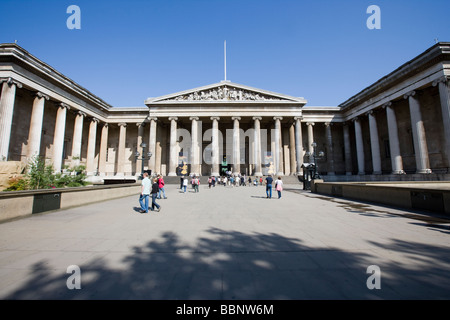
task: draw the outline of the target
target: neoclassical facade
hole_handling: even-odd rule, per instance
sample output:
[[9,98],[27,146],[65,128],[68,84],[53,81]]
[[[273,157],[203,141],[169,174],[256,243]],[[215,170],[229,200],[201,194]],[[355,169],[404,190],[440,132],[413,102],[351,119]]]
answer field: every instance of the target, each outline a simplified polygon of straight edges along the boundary
[[[0,44],[0,161],[26,162],[35,155],[43,157],[59,172],[66,166],[84,164],[91,179],[135,177],[141,174],[141,168],[169,176],[191,173],[205,176],[222,174],[224,170],[251,175],[297,175],[302,173],[302,164],[314,161],[308,154],[322,150],[326,156],[316,159],[321,175],[327,179],[391,179],[420,175],[442,179],[450,170],[450,103],[449,94],[450,58],[450,43],[440,42],[338,106],[326,107],[307,106],[307,100],[225,81],[160,97],[146,99],[143,107],[113,107],[16,44]],[[152,152],[149,160],[140,160],[148,152]],[[136,158],[136,151],[142,156]]]

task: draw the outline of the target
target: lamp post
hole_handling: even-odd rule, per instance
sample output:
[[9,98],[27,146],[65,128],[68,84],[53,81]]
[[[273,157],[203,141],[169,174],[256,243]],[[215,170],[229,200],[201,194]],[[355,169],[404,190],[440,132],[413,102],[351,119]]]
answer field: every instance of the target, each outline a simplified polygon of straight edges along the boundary
[[325,152],[321,151],[318,154],[316,151],[317,145],[318,144],[314,142],[310,145],[313,147],[313,151],[312,153],[308,151],[307,151],[305,155],[313,159],[314,165],[314,170],[313,174],[312,179],[316,179],[320,178],[317,168],[317,161],[315,160],[323,158],[325,154],[323,153]]
[[147,147],[146,143],[141,143],[142,151],[142,158],[138,158],[140,157],[140,153],[136,150],[135,155],[135,159],[137,163],[137,160],[142,160],[141,167],[141,174],[140,178],[142,179],[143,178],[144,168],[144,160],[150,160],[152,153],[150,152],[145,153],[145,148]]

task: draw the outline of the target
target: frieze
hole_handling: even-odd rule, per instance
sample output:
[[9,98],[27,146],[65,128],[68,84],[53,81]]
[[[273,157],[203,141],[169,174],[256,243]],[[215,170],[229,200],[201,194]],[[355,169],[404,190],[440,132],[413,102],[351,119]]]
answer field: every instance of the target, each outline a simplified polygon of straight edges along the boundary
[[167,101],[276,101],[276,100],[280,101],[281,99],[259,93],[257,93],[250,91],[226,86],[223,86],[212,89],[199,91],[184,95],[180,95],[170,99],[165,100]]

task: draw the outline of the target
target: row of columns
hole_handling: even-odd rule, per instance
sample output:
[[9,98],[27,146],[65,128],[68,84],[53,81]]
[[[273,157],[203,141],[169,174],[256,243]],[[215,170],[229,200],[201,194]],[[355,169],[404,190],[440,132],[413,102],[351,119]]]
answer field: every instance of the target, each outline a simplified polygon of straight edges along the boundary
[[[191,137],[191,163],[191,172],[200,174],[200,153],[201,149],[199,144],[198,117],[189,117],[192,122]],[[169,176],[175,176],[178,164],[177,127],[177,117],[169,117],[170,125],[170,143]],[[211,175],[218,176],[220,167],[219,150],[219,125],[220,117],[214,116],[209,118],[212,122],[212,155],[211,159],[212,165]],[[261,123],[262,117],[251,117],[254,122],[254,147],[253,151],[254,167],[254,175],[262,176],[261,145]],[[274,148],[274,157],[277,175],[283,175],[282,160],[283,156],[281,123],[282,117],[273,117],[275,129]],[[233,122],[233,147],[232,156],[235,174],[239,172],[240,164],[240,122],[241,118],[236,116],[231,118]],[[297,162],[297,172],[300,172],[300,167],[303,162],[303,154],[301,127],[301,117],[295,117],[295,136],[296,140],[295,147],[299,151],[296,156]],[[156,143],[150,139],[150,144]]]
[[[408,101],[415,155],[416,169],[416,173],[426,174],[431,173],[426,134],[422,118],[420,103],[416,91],[410,91],[402,97]],[[392,102],[388,102],[381,106],[386,112],[390,150],[392,170],[392,174],[404,174],[403,163],[400,146],[396,114]],[[441,103],[444,133],[445,153],[448,166],[450,163],[450,105],[448,81],[447,76],[433,82],[433,86],[439,86],[439,91]],[[377,122],[373,110],[366,113],[369,120],[369,125],[373,170],[372,174],[381,174],[381,161]],[[365,164],[363,139],[360,121],[359,117],[353,119],[355,132],[358,174],[366,174]],[[346,158],[349,157],[349,135],[348,128],[344,127],[344,138],[346,154]]]
[[[0,103],[0,155],[1,159],[8,160],[9,145],[11,138],[11,131],[14,108],[15,97],[17,88],[22,88],[22,84],[10,78],[1,81],[2,85],[2,93]],[[40,154],[40,150],[44,111],[45,102],[49,100],[49,96],[37,91],[33,101],[30,124],[28,142],[28,148],[26,156],[29,159]],[[61,102],[56,105],[58,107],[54,131],[52,162],[56,172],[61,171],[62,165],[67,111],[71,108],[66,104]],[[81,155],[81,150],[83,123],[86,114],[80,111],[76,114],[72,150],[72,155],[78,163]],[[94,163],[95,153],[95,144],[97,125],[98,119],[92,118],[89,129],[88,148],[86,171],[92,175],[96,168]]]

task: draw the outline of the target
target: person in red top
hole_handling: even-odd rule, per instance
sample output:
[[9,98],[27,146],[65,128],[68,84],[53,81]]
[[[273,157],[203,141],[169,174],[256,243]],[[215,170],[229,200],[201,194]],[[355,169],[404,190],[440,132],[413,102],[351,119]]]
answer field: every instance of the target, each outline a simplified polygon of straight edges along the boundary
[[167,199],[165,192],[164,185],[165,185],[162,175],[158,175],[158,180],[157,180],[159,188],[158,199],[161,199],[161,193],[163,193],[164,200],[165,199]]

